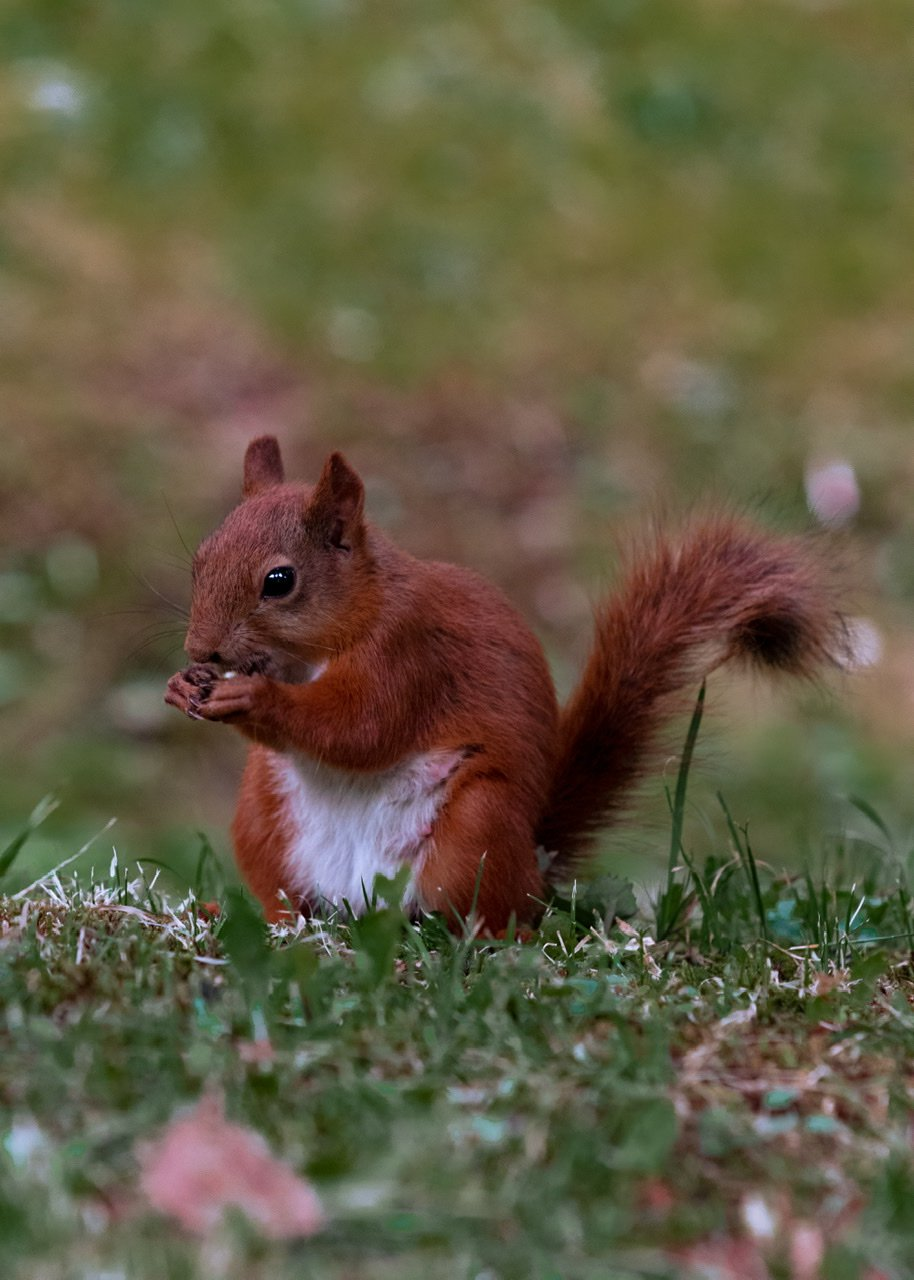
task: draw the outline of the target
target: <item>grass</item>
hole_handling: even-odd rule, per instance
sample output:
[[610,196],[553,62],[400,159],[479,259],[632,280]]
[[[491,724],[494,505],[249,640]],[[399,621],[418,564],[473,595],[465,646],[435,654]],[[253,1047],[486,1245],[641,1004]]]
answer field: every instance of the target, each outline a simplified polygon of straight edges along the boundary
[[[7,1275],[32,1278],[291,1277],[504,1278],[647,1277],[903,1277],[914,1267],[914,1156],[910,1147],[914,916],[906,871],[880,815],[859,801],[877,845],[858,837],[803,874],[779,874],[754,860],[746,835],[729,816],[731,849],[687,856],[640,915],[626,886],[611,880],[552,903],[535,938],[525,944],[452,937],[434,916],[415,923],[378,901],[364,917],[267,928],[243,891],[224,887],[206,848],[199,854],[195,890],[179,903],[160,893],[155,876],[112,862],[107,875],[74,882],[55,872],[24,892],[0,900],[0,1217]],[[140,1153],[179,1109],[214,1091],[224,1097],[228,1116],[265,1136],[273,1152],[314,1182],[328,1212],[325,1230],[304,1243],[270,1243],[238,1214],[200,1241],[151,1213],[137,1179]],[[681,771],[672,828],[680,849],[687,770]]]
[[477,567],[506,590],[544,641],[565,690],[590,632],[590,602],[608,587],[620,528],[662,506],[719,498],[797,528],[806,517],[801,474],[812,457],[844,456],[856,466],[865,497],[850,556],[883,595],[879,605],[849,589],[853,610],[871,613],[886,631],[886,663],[837,706],[766,717],[745,697],[733,717],[739,761],[726,785],[734,810],[752,812],[759,851],[786,809],[816,831],[828,796],[849,791],[914,821],[907,767],[911,717],[899,714],[897,689],[910,687],[914,541],[910,494],[911,348],[909,5],[902,0],[677,4],[670,0],[468,0],[462,5],[373,5],[351,0],[306,0],[279,4],[9,0],[0,9],[0,255],[4,460],[0,484],[0,754],[20,767],[0,772],[0,847],[41,794],[61,791],[63,803],[18,864],[26,880],[117,812],[119,841],[139,856],[187,863],[186,825],[224,828],[239,758],[226,734],[202,736],[162,706],[162,685],[181,662],[181,620],[160,597],[188,605],[187,552],[236,499],[243,443],[262,429],[281,435],[291,473],[312,478],[326,450],[343,447],[367,478],[370,513],[410,551]]

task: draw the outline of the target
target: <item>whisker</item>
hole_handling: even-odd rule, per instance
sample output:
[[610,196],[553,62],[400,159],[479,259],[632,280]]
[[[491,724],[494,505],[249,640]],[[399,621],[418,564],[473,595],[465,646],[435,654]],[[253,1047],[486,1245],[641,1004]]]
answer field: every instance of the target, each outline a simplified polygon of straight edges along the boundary
[[95,621],[120,617],[150,615],[155,615],[158,620],[170,615],[157,606],[150,605],[99,612],[93,612],[85,615],[87,619]]
[[186,620],[189,616],[189,611],[179,604],[166,596],[154,586],[143,576],[132,571],[132,576],[150,591],[176,614]]
[[162,641],[169,641],[172,647],[182,647],[184,635],[183,631],[166,630],[148,634],[141,634],[135,637],[136,642],[145,645],[152,644]]
[[166,642],[168,642],[170,648],[177,648],[179,643],[180,637],[171,632],[160,632],[137,639],[136,645],[130,651],[130,657],[149,647]]
[[[301,661],[300,656],[275,643],[271,645],[271,651],[285,655],[296,661]],[[309,647],[320,649],[336,656],[340,652],[337,648],[330,646],[313,643]]]
[[149,553],[144,559],[153,558],[158,563],[165,563],[180,570],[182,574],[188,572],[192,566],[191,560],[169,547],[164,547],[155,542],[149,541],[144,541],[136,544],[138,549],[140,548]]
[[146,667],[146,672],[158,675],[174,671],[175,665],[173,659],[174,648],[160,655],[155,656]]
[[128,661],[132,661],[147,651],[166,641],[171,641],[162,655],[163,659],[181,648],[181,637],[173,631],[165,631],[149,636],[133,647],[126,655]]
[[136,628],[131,638],[137,638],[156,630],[158,634],[180,637],[185,634],[185,627],[180,623],[159,617],[151,620]]
[[188,557],[187,566],[189,567],[192,561],[193,555],[191,550],[188,546],[180,530],[169,502],[166,493],[162,490],[161,495],[176,533],[181,544]]
[[170,566],[183,572],[190,572],[192,565],[190,561],[174,553],[169,552],[167,553],[161,553],[166,561]]

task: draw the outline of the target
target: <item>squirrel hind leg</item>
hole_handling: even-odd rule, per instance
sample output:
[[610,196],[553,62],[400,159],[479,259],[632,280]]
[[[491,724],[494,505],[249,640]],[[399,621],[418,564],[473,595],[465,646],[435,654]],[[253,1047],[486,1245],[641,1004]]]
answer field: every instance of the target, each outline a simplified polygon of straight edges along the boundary
[[522,926],[534,923],[541,915],[545,886],[539,869],[531,823],[520,801],[503,780],[477,776],[470,779],[450,797],[434,825],[426,853],[415,879],[418,904],[425,910],[443,912],[452,931],[461,932],[466,922],[473,916],[487,936],[503,934],[513,923]]
[[309,907],[304,893],[293,893],[287,870],[287,839],[284,828],[283,799],[273,784],[268,753],[262,748],[254,747],[249,751],[232,828],[233,843],[237,866],[249,890],[261,903],[267,920],[274,923],[288,917],[290,904],[307,913]]

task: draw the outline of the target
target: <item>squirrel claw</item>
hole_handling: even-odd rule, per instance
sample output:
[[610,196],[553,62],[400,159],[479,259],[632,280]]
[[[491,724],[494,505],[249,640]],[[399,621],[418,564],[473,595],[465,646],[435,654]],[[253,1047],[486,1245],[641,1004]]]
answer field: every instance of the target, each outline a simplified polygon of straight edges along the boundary
[[202,697],[206,696],[216,682],[220,678],[218,670],[211,664],[201,663],[193,663],[181,673],[183,680],[197,689]]
[[188,672],[184,671],[172,676],[168,683],[165,694],[165,702],[182,712],[192,719],[201,719],[200,710],[201,700],[206,698],[208,690],[196,685],[187,678]]

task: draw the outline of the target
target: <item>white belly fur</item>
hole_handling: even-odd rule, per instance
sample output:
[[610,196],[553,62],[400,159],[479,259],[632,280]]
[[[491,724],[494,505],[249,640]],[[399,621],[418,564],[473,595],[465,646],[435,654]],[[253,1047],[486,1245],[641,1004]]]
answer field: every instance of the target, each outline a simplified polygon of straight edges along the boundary
[[275,786],[285,801],[285,820],[290,838],[287,856],[289,889],[316,903],[319,898],[340,906],[345,900],[356,913],[365,909],[376,875],[392,876],[407,862],[414,868],[404,905],[415,905],[414,879],[424,860],[432,824],[446,797],[447,783],[464,757],[463,751],[441,751],[410,757],[388,771],[376,773],[350,772],[322,764],[302,755],[276,753],[271,759]]

